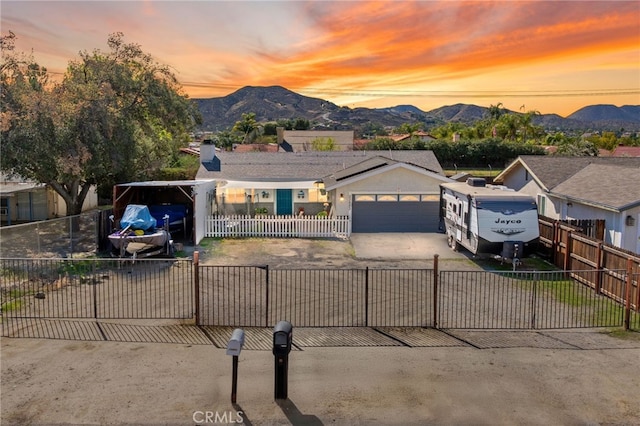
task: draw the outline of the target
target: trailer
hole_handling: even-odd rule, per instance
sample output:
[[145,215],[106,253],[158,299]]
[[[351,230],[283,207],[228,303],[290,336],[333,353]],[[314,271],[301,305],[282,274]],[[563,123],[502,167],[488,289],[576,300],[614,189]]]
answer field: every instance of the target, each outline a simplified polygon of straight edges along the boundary
[[451,249],[457,250],[462,246],[475,255],[488,254],[500,259],[513,261],[515,267],[521,258],[533,252],[539,240],[539,227],[536,201],[533,197],[518,193],[504,186],[488,185],[483,178],[470,178],[465,182],[441,183],[440,210],[441,221]]

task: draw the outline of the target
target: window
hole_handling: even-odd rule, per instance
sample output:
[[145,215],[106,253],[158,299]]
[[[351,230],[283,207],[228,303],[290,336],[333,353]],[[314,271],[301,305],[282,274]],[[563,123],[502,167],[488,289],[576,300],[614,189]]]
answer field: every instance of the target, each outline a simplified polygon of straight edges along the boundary
[[385,202],[390,201],[397,202],[398,200],[398,196],[396,195],[378,195],[377,197],[377,201],[381,202]]
[[421,201],[426,202],[435,201],[439,201],[440,199],[440,198],[439,194],[426,194],[421,196]]
[[409,194],[405,195],[401,195],[399,196],[399,200],[402,202],[411,202],[420,201],[420,196],[418,195],[414,195]]
[[354,198],[355,201],[375,201],[375,196],[373,195],[355,195]]

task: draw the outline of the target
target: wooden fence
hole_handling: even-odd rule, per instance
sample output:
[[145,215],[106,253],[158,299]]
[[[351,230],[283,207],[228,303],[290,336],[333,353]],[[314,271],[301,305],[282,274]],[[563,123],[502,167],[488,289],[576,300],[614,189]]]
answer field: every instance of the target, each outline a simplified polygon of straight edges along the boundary
[[251,237],[292,238],[296,237],[309,238],[315,237],[334,238],[348,238],[350,234],[349,221],[349,216],[332,217],[312,216],[304,216],[262,215],[254,217],[246,215],[234,215],[230,216],[211,216],[206,219],[205,237]]
[[555,265],[566,271],[602,271],[598,274],[587,274],[583,278],[576,272],[571,272],[572,277],[593,288],[597,294],[604,294],[617,301],[636,310],[640,310],[640,256],[636,254],[605,243],[601,240],[585,235],[579,227],[541,216],[539,220],[540,232],[540,246],[543,251]]

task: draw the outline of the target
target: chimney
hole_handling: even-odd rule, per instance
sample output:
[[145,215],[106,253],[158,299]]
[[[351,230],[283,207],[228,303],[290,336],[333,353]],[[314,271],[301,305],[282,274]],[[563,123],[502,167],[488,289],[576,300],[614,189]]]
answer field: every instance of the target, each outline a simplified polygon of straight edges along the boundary
[[276,128],[277,136],[277,144],[280,145],[283,143],[284,139],[284,127],[278,127]]
[[212,162],[215,156],[215,150],[216,148],[212,140],[208,139],[203,141],[203,142],[200,146],[200,162],[203,163]]

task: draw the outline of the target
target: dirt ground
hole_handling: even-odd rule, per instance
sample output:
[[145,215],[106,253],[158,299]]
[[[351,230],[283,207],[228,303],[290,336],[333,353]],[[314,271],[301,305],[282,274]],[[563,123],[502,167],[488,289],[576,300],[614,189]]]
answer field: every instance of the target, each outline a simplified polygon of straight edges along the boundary
[[[1,347],[0,421],[2,425],[105,424],[191,425],[195,424],[314,425],[401,425],[443,424],[460,425],[550,425],[601,424],[640,425],[640,377],[637,373],[640,356],[640,334],[606,330],[506,331],[461,330],[448,332],[420,329],[406,333],[419,333],[418,344],[404,345],[384,330],[360,329],[330,329],[323,332],[332,336],[326,340],[345,344],[324,344],[301,328],[294,331],[295,350],[290,354],[288,400],[274,402],[274,358],[269,349],[270,330],[251,330],[239,359],[237,404],[231,404],[232,360],[222,348],[206,342],[152,343],[148,341],[92,341],[2,338]],[[381,256],[358,258],[358,246],[341,240],[255,240],[206,241],[200,249],[203,263],[219,265],[256,265],[324,267],[432,267],[434,257],[425,251],[411,259],[401,248],[384,245]],[[440,268],[479,269],[465,255],[441,254]],[[147,333],[161,334],[163,324],[145,323]]]

